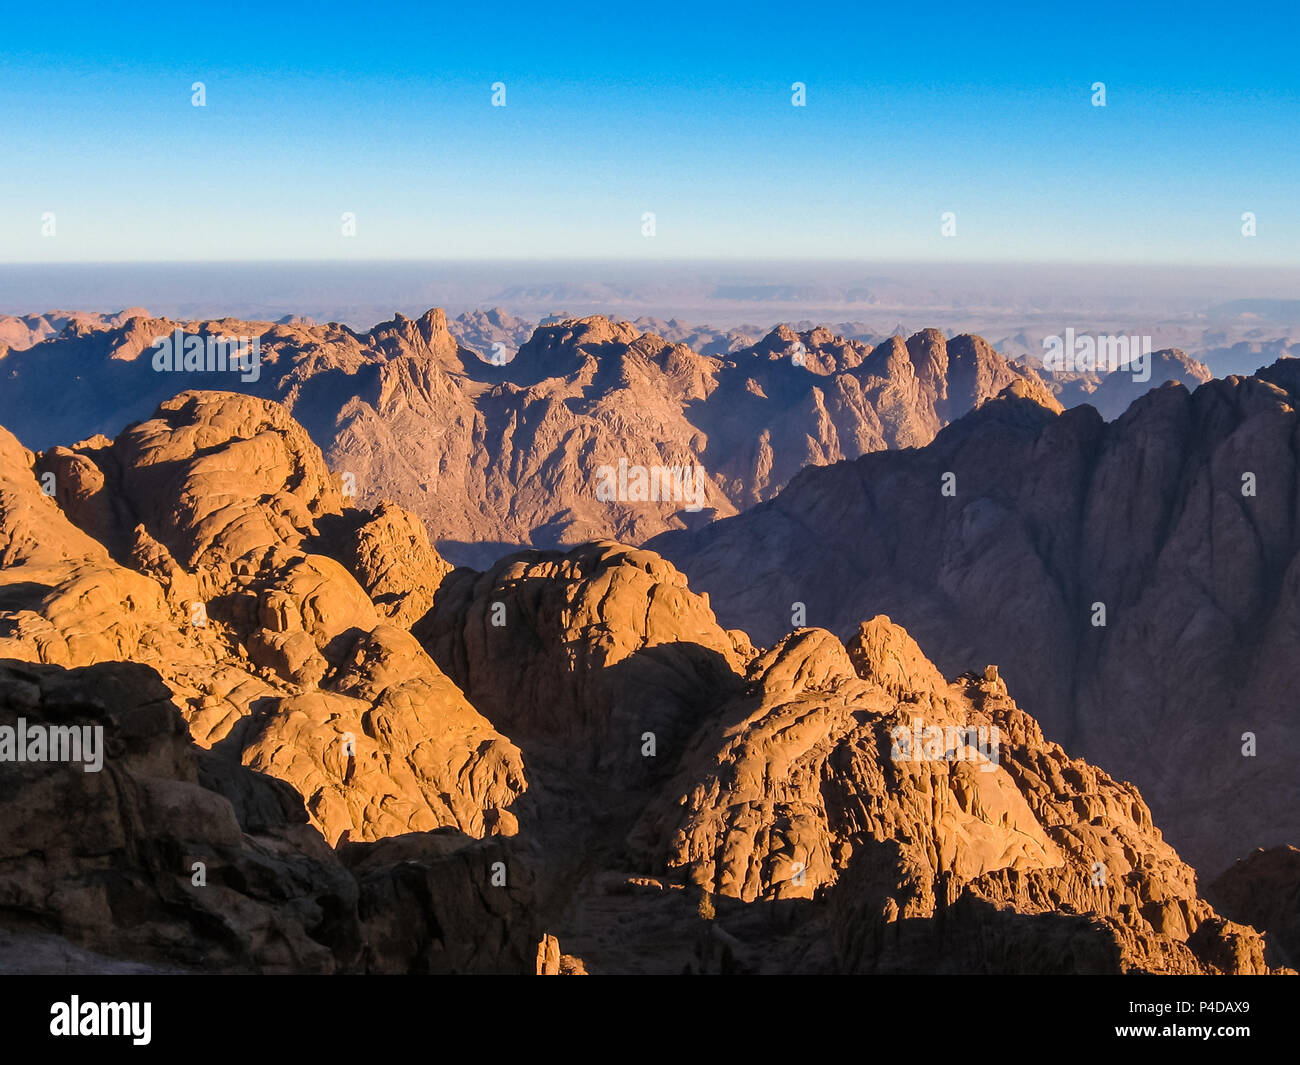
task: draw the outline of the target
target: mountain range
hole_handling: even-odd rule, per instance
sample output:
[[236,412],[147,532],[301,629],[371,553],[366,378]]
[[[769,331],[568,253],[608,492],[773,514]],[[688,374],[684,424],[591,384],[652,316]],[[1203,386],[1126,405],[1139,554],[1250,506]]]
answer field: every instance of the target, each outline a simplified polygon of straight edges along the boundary
[[[30,316],[0,367],[0,729],[82,724],[108,736],[104,773],[6,763],[0,853],[0,952],[26,971],[601,972],[1273,972],[1296,966],[1296,726],[1288,708],[1296,625],[1296,363],[1219,381],[1179,350],[1154,353],[1151,376],[1041,373],[972,335],[855,337],[807,323],[760,331],[558,316],[536,323],[494,310],[449,320],[438,310],[359,331],[309,320],[176,322],[140,313]],[[186,335],[257,339],[258,373],[156,371],[155,340]],[[704,497],[637,498],[637,472],[697,469]]]
[[[23,320],[36,342],[0,356],[0,420],[30,448],[69,444],[144,418],[183,387],[226,388],[279,401],[303,425],[362,506],[393,500],[422,518],[443,555],[455,563],[486,565],[506,546],[559,547],[604,537],[639,543],[663,531],[693,527],[771,498],[800,470],[890,448],[923,446],[945,425],[1015,384],[1048,409],[1060,409],[1053,387],[1071,402],[1095,401],[1110,409],[1147,388],[1122,374],[1040,375],[1028,366],[1004,358],[979,336],[946,337],[936,329],[867,343],[814,326],[800,331],[781,325],[755,340],[742,330],[719,333],[654,322],[673,338],[598,316],[532,325],[498,310],[463,315],[458,340],[441,310],[413,320],[400,315],[361,334],[342,325],[287,318],[279,324],[222,320],[181,323],[129,311],[111,317],[55,314]],[[255,381],[231,374],[156,372],[153,344],[180,331],[184,336],[257,338],[261,357]],[[623,462],[635,469],[702,469],[702,499],[640,499],[632,489],[611,500],[595,498],[602,471]],[[1159,352],[1154,357],[1152,381],[1208,378],[1208,371],[1178,352]]]
[[[607,541],[507,555],[485,570],[448,569],[413,516],[392,503],[369,511],[348,506],[320,451],[280,404],[226,392],[183,392],[116,436],[34,454],[0,431],[0,727],[103,729],[103,771],[36,760],[7,764],[0,793],[0,939],[8,967],[22,971],[190,972],[1045,972],[1261,973],[1284,971],[1288,925],[1273,936],[1219,914],[1198,892],[1195,875],[1163,839],[1137,789],[1066,753],[1018,706],[995,665],[949,679],[889,617],[865,615],[848,639],[805,626],[761,647],[717,622],[707,599],[657,553]],[[1238,874],[1237,883],[1269,884],[1270,865]],[[1270,922],[1285,907],[1247,891]]]

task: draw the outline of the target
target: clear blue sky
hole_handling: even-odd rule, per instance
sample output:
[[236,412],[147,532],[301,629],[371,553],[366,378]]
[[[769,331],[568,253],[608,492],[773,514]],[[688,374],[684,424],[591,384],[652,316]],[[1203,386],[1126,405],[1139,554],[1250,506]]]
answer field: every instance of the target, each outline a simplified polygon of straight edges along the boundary
[[[922,5],[735,4],[485,3],[443,4],[152,4],[7,4],[0,27],[0,261],[478,258],[817,258],[1300,263],[1300,20],[1294,5],[1130,4]],[[1242,212],[1256,212],[1259,236],[1241,237]],[[1107,108],[1090,106],[1092,82],[1106,82]],[[791,107],[792,82],[807,83],[807,107]],[[940,237],[942,212],[956,213],[957,237]],[[357,237],[340,236],[340,214],[356,213]],[[207,107],[191,107],[192,82],[206,83]],[[507,107],[491,107],[491,84],[505,82]],[[641,236],[641,215],[656,213],[656,237]],[[41,215],[55,212],[56,236],[41,237]]]

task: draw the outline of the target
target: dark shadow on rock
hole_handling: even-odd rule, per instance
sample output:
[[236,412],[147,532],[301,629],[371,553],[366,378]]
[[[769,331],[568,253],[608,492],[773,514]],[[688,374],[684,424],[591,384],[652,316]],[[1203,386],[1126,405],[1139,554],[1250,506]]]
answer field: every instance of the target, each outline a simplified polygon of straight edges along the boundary
[[[0,659],[0,726],[58,724],[102,728],[106,755],[99,773],[64,763],[0,763],[0,924],[17,944],[32,933],[69,946],[46,957],[141,961],[194,972],[326,973],[347,972],[532,972],[541,931],[531,901],[532,871],[502,838],[475,841],[457,832],[415,833],[371,844],[349,844],[336,853],[307,821],[303,798],[290,786],[240,765],[226,754],[196,747],[162,677],[144,664],[115,661],[73,670]],[[0,969],[23,971],[21,958],[2,958]],[[505,883],[493,883],[497,862],[505,864]]]

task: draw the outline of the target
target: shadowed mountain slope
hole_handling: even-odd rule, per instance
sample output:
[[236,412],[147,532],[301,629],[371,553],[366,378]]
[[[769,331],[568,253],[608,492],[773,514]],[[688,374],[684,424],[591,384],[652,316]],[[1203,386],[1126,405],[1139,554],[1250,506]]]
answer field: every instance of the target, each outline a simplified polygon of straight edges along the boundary
[[1300,569],[1300,470],[1296,469],[1300,367],[1287,359],[1253,377],[1209,382],[1192,392],[1171,383],[1149,394],[1108,425],[1088,406],[1057,414],[1023,395],[1006,395],[951,425],[923,450],[874,454],[798,476],[775,500],[697,533],[669,533],[648,545],[673,560],[710,599],[724,625],[744,625],[757,642],[771,642],[797,624],[817,624],[848,635],[866,603],[898,619],[947,673],[992,660],[1048,735],[1142,789],[1175,843],[1201,870],[1214,874],[1247,849],[1289,843],[1300,837],[1300,781],[1294,770],[1300,727],[1290,696],[1300,682]]

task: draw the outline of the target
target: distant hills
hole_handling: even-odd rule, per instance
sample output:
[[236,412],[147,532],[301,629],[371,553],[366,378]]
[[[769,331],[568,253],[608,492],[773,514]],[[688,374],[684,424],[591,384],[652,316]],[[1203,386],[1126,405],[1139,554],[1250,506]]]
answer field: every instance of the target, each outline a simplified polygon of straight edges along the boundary
[[[846,336],[821,326],[712,330],[671,321],[555,317],[536,324],[497,309],[467,313],[453,323],[438,309],[414,319],[399,315],[364,332],[287,315],[278,323],[220,320],[177,322],[135,310],[113,315],[53,314],[0,321],[13,343],[0,360],[0,420],[31,448],[71,443],[149,416],[158,404],[185,388],[227,389],[279,401],[304,425],[361,505],[391,498],[420,516],[451,561],[487,564],[501,545],[562,546],[603,537],[638,543],[667,530],[693,527],[771,498],[800,470],[891,448],[923,446],[945,425],[1012,387],[1048,408],[1091,401],[1112,417],[1150,385],[1175,376],[1193,383],[1209,373],[1180,352],[1157,352],[1152,383],[1140,386],[1127,375],[1045,375],[1001,355],[984,339],[925,330],[909,337]],[[177,331],[200,337],[258,337],[261,363],[255,382],[223,374],[154,372],[152,343]],[[684,498],[638,499],[636,471],[695,469],[704,471],[705,505],[686,508]],[[625,499],[596,499],[601,473],[623,462],[635,472]]]

